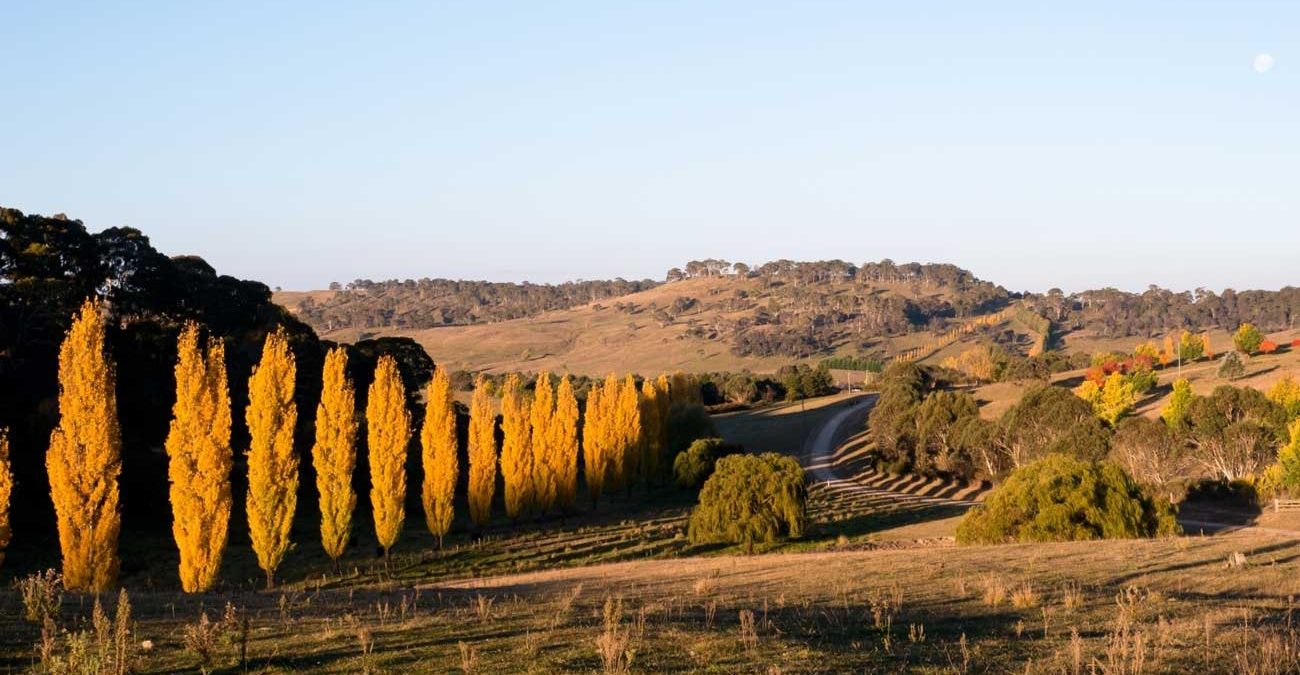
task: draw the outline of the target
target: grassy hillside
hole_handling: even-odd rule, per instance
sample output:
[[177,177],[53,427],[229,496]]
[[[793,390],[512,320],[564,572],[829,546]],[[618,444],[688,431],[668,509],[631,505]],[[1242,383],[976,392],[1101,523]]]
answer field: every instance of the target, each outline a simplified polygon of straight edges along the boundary
[[[805,329],[791,327],[805,321],[825,326],[824,313],[838,306],[849,308],[864,303],[943,305],[955,296],[948,290],[908,283],[823,283],[807,298],[795,287],[779,290],[760,278],[702,277],[682,280],[623,296],[509,321],[424,328],[316,328],[325,339],[347,342],[373,337],[403,335],[417,339],[437,362],[468,370],[546,370],[587,374],[629,371],[648,373],[675,371],[751,370],[765,373],[801,358],[819,359],[834,354],[896,354],[919,347],[934,339],[927,330],[896,331],[876,330],[840,315],[840,323],[816,331],[828,348],[757,355],[752,348],[737,348],[741,336],[776,332],[777,328],[754,324],[756,315],[782,322],[783,329],[797,333]],[[332,291],[278,292],[274,298],[292,311],[306,298],[322,298]]]

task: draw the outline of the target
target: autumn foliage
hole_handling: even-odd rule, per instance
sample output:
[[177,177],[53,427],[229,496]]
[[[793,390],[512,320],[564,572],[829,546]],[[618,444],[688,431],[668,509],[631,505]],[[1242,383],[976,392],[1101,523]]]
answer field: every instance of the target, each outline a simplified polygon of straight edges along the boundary
[[13,486],[13,477],[10,465],[8,437],[5,429],[0,428],[0,565],[3,564],[5,551],[11,539],[11,530],[9,513]]
[[371,487],[370,497],[377,540],[384,551],[385,560],[398,538],[404,521],[404,508],[406,489],[406,452],[410,438],[410,416],[406,404],[406,394],[395,360],[388,354],[378,360],[374,378],[368,392],[366,418]]
[[570,378],[566,376],[561,379],[556,391],[555,414],[550,423],[548,444],[551,450],[550,457],[556,477],[556,506],[562,510],[571,510],[576,503],[579,448],[578,435],[579,408]]
[[468,444],[468,500],[471,520],[480,527],[486,524],[490,517],[492,499],[495,491],[497,460],[495,434],[496,418],[487,381],[481,374],[476,381],[470,408],[470,424]]
[[345,348],[336,347],[327,354],[324,365],[321,399],[317,408],[314,443],[312,451],[321,516],[321,538],[323,548],[335,564],[345,551],[352,530],[351,525],[357,499],[352,483],[356,462],[356,437],[358,425],[354,388],[346,373],[348,358]]
[[298,413],[294,399],[296,364],[283,327],[266,336],[260,361],[249,380],[249,401],[245,416],[250,438],[248,456],[248,489],[246,504],[250,536],[260,567],[266,573],[267,588],[274,587],[274,574],[290,547],[290,530],[295,510],[298,485],[298,459],[294,449],[294,432]]
[[533,399],[529,411],[529,419],[531,427],[531,441],[530,464],[532,475],[533,506],[539,514],[544,514],[555,508],[558,497],[558,481],[562,470],[554,432],[556,411],[554,390],[549,373],[542,372],[536,380]]
[[120,436],[117,415],[115,373],[105,349],[105,324],[100,301],[87,300],[81,307],[65,337],[59,352],[59,423],[51,436],[46,462],[63,560],[63,576],[65,587],[71,590],[103,592],[115,585],[119,567],[117,548],[120,525],[118,480],[121,469]]
[[170,499],[173,515],[173,532],[180,554],[179,574],[183,591],[191,593],[208,591],[215,584],[226,544],[232,504],[230,477],[233,460],[231,445],[231,414],[223,342],[209,338],[206,348],[200,349],[198,324],[191,322],[185,325],[178,340],[178,357],[175,369],[176,393],[173,415],[165,445],[169,461]]
[[501,396],[501,426],[503,438],[500,459],[500,467],[503,479],[506,515],[513,521],[528,514],[532,510],[533,494],[533,465],[530,404],[525,397],[519,375],[511,372],[506,378]]
[[438,366],[427,389],[425,418],[421,433],[422,459],[424,478],[422,489],[422,502],[429,531],[438,538],[440,547],[443,538],[450,529],[454,515],[453,502],[459,469],[459,464],[455,407],[449,374],[444,366]]

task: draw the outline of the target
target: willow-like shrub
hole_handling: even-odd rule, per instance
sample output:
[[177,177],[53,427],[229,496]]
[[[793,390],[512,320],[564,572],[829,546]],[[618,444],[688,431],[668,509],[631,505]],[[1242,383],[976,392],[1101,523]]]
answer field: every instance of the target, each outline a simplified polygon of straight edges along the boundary
[[803,469],[793,457],[773,453],[758,455],[731,455],[718,460],[715,470],[701,489],[699,503],[692,513],[689,523],[689,538],[693,544],[726,543],[744,545],[747,552],[752,551],[754,543],[771,543],[784,538],[800,538],[807,526],[807,494]]
[[736,444],[726,443],[720,438],[703,438],[693,442],[687,450],[677,455],[673,466],[674,478],[677,485],[685,489],[699,489],[714,472],[717,461],[723,457],[744,452],[743,446]]
[[965,544],[1139,538],[1173,535],[1179,532],[1174,507],[1166,501],[1154,498],[1119,465],[1109,462],[1089,462],[1058,454],[1051,455],[1017,469],[1000,485],[990,492],[984,503],[971,510],[959,524],[956,535],[958,542]]

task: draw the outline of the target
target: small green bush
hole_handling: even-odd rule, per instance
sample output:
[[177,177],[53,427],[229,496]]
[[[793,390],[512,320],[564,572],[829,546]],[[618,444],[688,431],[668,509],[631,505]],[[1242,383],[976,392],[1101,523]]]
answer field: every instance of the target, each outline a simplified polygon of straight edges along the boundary
[[756,542],[771,543],[783,538],[800,538],[807,527],[807,496],[804,471],[794,458],[774,453],[765,453],[760,455],[733,455],[720,459],[713,474],[705,483],[700,493],[699,503],[692,513],[687,530],[692,544],[725,543],[742,544],[749,553]]
[[703,438],[693,442],[687,450],[677,455],[673,465],[674,479],[678,486],[687,489],[699,489],[714,471],[717,460],[727,455],[738,454],[744,451],[743,446],[724,442],[722,438]]
[[957,542],[966,544],[1023,541],[1061,541],[1149,537],[1170,535],[1179,533],[1173,506],[1166,501],[1152,498],[1120,465],[1109,462],[1087,462],[1057,453],[1013,471],[1003,483],[991,491],[983,504],[975,507],[957,527]]

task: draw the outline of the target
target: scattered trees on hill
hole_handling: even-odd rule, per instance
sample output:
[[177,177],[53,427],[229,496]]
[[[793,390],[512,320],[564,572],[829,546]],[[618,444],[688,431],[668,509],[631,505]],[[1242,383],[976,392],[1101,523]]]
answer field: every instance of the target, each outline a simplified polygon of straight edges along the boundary
[[268,335],[263,347],[261,360],[249,380],[249,401],[245,416],[250,438],[250,447],[247,453],[248,485],[246,508],[251,540],[259,565],[265,573],[268,588],[274,587],[274,574],[290,547],[290,531],[295,510],[298,487],[298,457],[294,450],[294,430],[298,419],[294,395],[296,366],[285,331],[278,329]]
[[105,347],[105,320],[102,303],[87,300],[81,307],[59,350],[59,424],[51,435],[46,460],[62,551],[64,585],[71,590],[102,592],[110,589],[116,582],[119,565],[117,548],[120,525],[118,479],[121,469],[120,439],[117,415],[115,372]]
[[957,529],[957,542],[967,544],[992,544],[1019,541],[1060,541],[1167,536],[1180,533],[1173,508],[1167,501],[1152,499],[1119,465],[1108,462],[1091,462],[1053,453],[1016,470],[963,518]]
[[187,593],[205,592],[215,585],[226,544],[232,504],[230,477],[233,460],[231,445],[231,414],[226,372],[224,343],[210,337],[205,348],[200,347],[198,324],[189,321],[180,334],[175,372],[176,400],[165,447],[169,460],[170,500],[173,516],[172,530],[180,555],[179,572],[182,588]]
[[313,467],[315,471],[321,517],[321,536],[322,546],[337,568],[339,559],[345,551],[352,532],[352,520],[357,500],[352,481],[357,459],[356,440],[358,425],[354,387],[347,374],[348,355],[345,349],[336,346],[327,354],[323,372],[321,399],[317,407],[315,427],[315,440],[312,450]]
[[698,504],[692,512],[688,527],[689,538],[694,544],[731,543],[744,545],[747,552],[751,552],[755,543],[770,543],[782,538],[800,538],[807,527],[806,501],[807,496],[803,469],[793,457],[771,453],[759,455],[730,455],[717,461],[716,468],[701,490]]
[[392,547],[399,537],[404,522],[406,489],[406,460],[410,437],[410,415],[406,403],[406,395],[395,360],[386,355],[379,359],[368,394],[366,411],[368,450],[371,484],[370,498],[377,540],[387,561]]
[[307,296],[298,301],[295,308],[300,317],[321,332],[352,328],[372,328],[391,327],[413,329],[495,322],[534,316],[543,312],[567,308],[647,290],[658,285],[652,280],[629,281],[618,279],[603,281],[580,281],[555,284],[512,283],[434,279],[374,281],[358,279],[335,289],[334,293],[324,297]]

